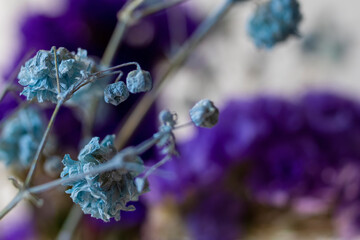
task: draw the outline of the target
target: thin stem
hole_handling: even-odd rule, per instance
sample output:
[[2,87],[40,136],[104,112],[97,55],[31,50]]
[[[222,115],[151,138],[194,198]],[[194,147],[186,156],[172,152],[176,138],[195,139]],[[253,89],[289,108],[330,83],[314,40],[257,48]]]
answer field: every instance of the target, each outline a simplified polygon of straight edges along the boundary
[[138,70],[142,70],[141,69],[140,65],[136,62],[130,62],[122,64],[116,66],[105,69],[106,70],[99,71],[93,74],[93,76],[98,77],[98,78],[101,77],[112,75],[118,74],[122,73],[122,71],[117,69],[119,69],[128,66],[134,65],[136,66]]
[[74,232],[81,219],[83,215],[83,213],[81,209],[78,205],[74,204],[71,209],[56,239],[57,240],[71,240]]
[[49,134],[52,127],[54,123],[54,121],[63,102],[62,101],[58,101],[58,102],[53,113],[46,129],[43,136],[39,146],[33,160],[29,171],[24,184],[24,185],[26,189],[29,185],[33,176],[37,163],[44,148]]
[[132,112],[125,123],[121,128],[117,136],[115,143],[116,148],[120,150],[124,146],[152,105],[157,97],[160,91],[162,86],[168,78],[168,76],[180,68],[184,62],[185,62],[196,47],[204,38],[210,31],[222,18],[226,14],[230,8],[234,4],[233,0],[225,0],[221,7],[202,22],[195,32],[181,48],[175,55],[170,62],[169,66],[156,83],[153,90],[144,96],[140,101],[136,108]]
[[191,120],[190,122],[184,123],[180,125],[175,126],[174,129],[175,130],[189,126],[194,124]]
[[53,181],[33,187],[29,188],[27,191],[32,194],[37,194],[48,190],[61,185],[66,185],[70,183],[75,181],[80,180],[87,176],[113,170],[117,168],[123,166],[118,164],[118,162],[114,160],[115,161],[110,161],[106,163],[101,164],[96,167],[86,172],[80,173],[70,177],[62,178],[57,179]]
[[130,2],[126,5],[125,5],[123,9],[119,11],[118,16],[118,21],[116,25],[115,29],[108,44],[106,48],[103,56],[101,62],[102,65],[107,67],[110,66],[118,49],[123,38],[125,32],[127,28],[129,22],[131,18],[132,12],[144,1],[142,0],[135,0],[131,2]]
[[148,16],[163,10],[176,6],[187,1],[188,0],[173,0],[171,1],[165,2],[161,2],[150,6],[144,9],[140,10],[138,11],[140,12],[135,12],[133,18],[134,21],[137,21]]
[[162,135],[158,135],[156,138],[153,134],[153,137],[143,142],[136,147],[137,153],[140,155],[145,152],[153,146],[158,142],[161,136]]
[[0,220],[16,206],[23,198],[23,192],[18,192],[17,194],[9,204],[2,210],[1,209],[0,216]]
[[147,171],[141,178],[145,179],[149,176],[158,168],[164,164],[172,158],[168,155],[166,156],[160,161],[155,164],[148,169]]
[[0,103],[8,92],[9,92],[10,88],[10,84],[6,84],[2,91],[1,90],[0,97]]
[[53,47],[54,51],[54,56],[55,66],[56,74],[57,86],[58,94],[62,93],[61,92],[60,87],[59,74],[58,67],[57,58],[56,51],[57,51],[55,46]]

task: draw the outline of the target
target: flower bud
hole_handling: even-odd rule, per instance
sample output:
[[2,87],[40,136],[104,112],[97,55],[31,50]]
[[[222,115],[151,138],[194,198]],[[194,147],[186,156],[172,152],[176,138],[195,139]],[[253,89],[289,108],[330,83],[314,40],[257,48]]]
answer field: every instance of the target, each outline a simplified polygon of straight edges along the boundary
[[218,121],[219,112],[217,108],[215,106],[213,102],[207,99],[202,99],[204,100],[201,100],[197,103],[194,106],[190,111],[190,116],[194,124],[199,127],[203,127],[210,128],[214,126]]
[[152,87],[152,79],[150,73],[147,71],[136,69],[138,70],[131,71],[127,76],[126,82],[129,92],[133,93],[133,94],[142,92],[146,92],[150,90]]
[[107,86],[104,91],[104,99],[106,103],[108,103],[112,104],[116,106],[123,102],[129,97],[129,93],[127,88],[125,84],[124,83],[120,81],[112,84],[107,85]]
[[172,113],[168,110],[162,110],[159,114],[159,118],[160,122],[164,125],[168,125],[172,127],[174,127],[176,125],[177,119],[177,114]]

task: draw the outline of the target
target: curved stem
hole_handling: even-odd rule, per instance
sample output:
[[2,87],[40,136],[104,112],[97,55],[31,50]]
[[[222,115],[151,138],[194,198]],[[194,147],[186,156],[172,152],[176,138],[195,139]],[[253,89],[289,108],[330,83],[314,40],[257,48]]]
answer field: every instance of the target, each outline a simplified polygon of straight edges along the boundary
[[116,149],[122,149],[152,105],[160,92],[163,85],[168,78],[168,76],[180,68],[190,55],[197,46],[222,18],[226,14],[230,8],[234,4],[234,0],[225,0],[223,4],[218,9],[202,22],[195,32],[181,48],[175,55],[171,60],[169,66],[156,83],[153,90],[144,96],[140,101],[137,106],[132,112],[125,123],[121,128],[117,136],[115,143]]
[[141,178],[145,179],[149,176],[158,168],[170,160],[172,158],[168,155],[166,156],[160,161],[155,164],[149,168]]

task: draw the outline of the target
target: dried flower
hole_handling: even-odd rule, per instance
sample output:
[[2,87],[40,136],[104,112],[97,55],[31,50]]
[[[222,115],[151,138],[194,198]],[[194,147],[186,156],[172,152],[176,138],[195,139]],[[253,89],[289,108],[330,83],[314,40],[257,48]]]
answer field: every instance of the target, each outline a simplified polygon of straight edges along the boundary
[[0,142],[0,159],[5,161],[6,165],[20,165],[23,167],[27,167],[31,162],[34,156],[38,146],[41,140],[44,130],[44,124],[43,119],[39,112],[33,108],[27,108],[19,111],[17,115],[13,118],[8,120],[5,125],[2,131]]
[[110,103],[116,106],[125,101],[129,96],[129,92],[124,82],[119,81],[112,84],[107,85],[107,86],[104,91],[104,98],[105,102]]
[[277,43],[286,39],[291,35],[297,35],[298,30],[297,29],[298,25],[302,18],[299,8],[299,3],[295,0],[270,0],[272,1],[263,4],[258,7],[249,22],[247,27],[248,33],[253,39],[257,47],[261,48],[263,47],[267,48],[271,48]]
[[217,108],[215,106],[213,102],[207,99],[203,99],[194,105],[194,106],[190,111],[190,116],[192,120],[196,126],[210,128],[214,126],[218,122],[219,112]]
[[[101,219],[106,222],[113,218],[120,221],[120,211],[132,211],[136,208],[131,205],[127,206],[128,201],[137,201],[140,194],[148,190],[147,185],[142,192],[138,192],[134,181],[135,177],[143,171],[143,163],[141,159],[135,155],[129,154],[123,151],[120,163],[133,163],[136,165],[131,170],[124,168],[88,176],[84,179],[66,184],[73,187],[65,192],[69,193],[74,202],[80,205],[84,213],[89,214],[93,217]],[[77,174],[86,172],[97,167],[99,164],[104,163],[113,158],[116,154],[116,150],[114,146],[114,135],[108,135],[99,145],[99,138],[95,137],[82,149],[78,156],[78,161],[72,160],[68,154],[64,157],[63,162],[65,166],[61,174],[62,178],[75,176]]]
[[[27,97],[27,100],[31,100],[36,97],[39,102],[50,101],[57,104],[58,98],[58,94],[56,73],[54,51],[54,47],[50,51],[42,50],[38,51],[35,57],[27,61],[18,74],[19,83],[25,87],[21,94]],[[56,52],[59,75],[60,92],[66,92],[81,78],[91,72],[92,68],[94,64],[92,60],[88,58],[86,50],[78,49],[78,53],[70,52],[66,49],[61,47]]]
[[135,94],[135,93],[146,92],[152,89],[152,79],[150,73],[147,71],[142,70],[140,69],[136,69],[138,70],[131,71],[127,76],[126,82],[128,90],[132,93]]

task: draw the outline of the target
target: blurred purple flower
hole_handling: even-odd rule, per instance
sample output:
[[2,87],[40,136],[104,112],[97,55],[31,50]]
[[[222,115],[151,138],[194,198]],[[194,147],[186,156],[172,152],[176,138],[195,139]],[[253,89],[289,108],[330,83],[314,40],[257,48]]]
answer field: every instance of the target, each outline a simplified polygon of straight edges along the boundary
[[355,104],[351,101],[345,98],[326,92],[310,92],[303,97],[301,103],[308,125],[312,131],[320,133],[325,135],[329,135],[343,133],[353,128],[355,123]]
[[3,240],[33,240],[38,238],[37,234],[36,233],[34,221],[33,216],[27,212],[25,212],[21,214],[21,216],[14,217],[9,217],[6,219],[2,220],[0,227],[0,239]]
[[[178,145],[180,157],[166,164],[163,169],[173,178],[165,179],[155,175],[150,178],[151,192],[147,194],[149,199],[156,202],[169,194],[174,196],[179,200],[184,201],[190,197],[200,198],[198,192],[212,187],[216,184],[223,184],[225,188],[230,186],[238,193],[245,191],[250,200],[273,206],[288,206],[303,214],[314,214],[329,211],[336,202],[339,209],[346,209],[348,205],[353,209],[360,199],[360,127],[360,104],[354,101],[333,93],[317,91],[308,93],[295,101],[284,100],[278,97],[262,96],[250,99],[236,100],[229,101],[220,112],[219,123],[211,130],[199,129],[193,139]],[[350,215],[339,210],[338,214],[342,218],[343,225],[357,226],[356,213]],[[236,178],[230,178],[234,174]],[[360,234],[360,224],[358,228]]]
[[283,206],[288,203],[291,197],[304,194],[309,180],[310,182],[318,173],[320,165],[318,161],[319,155],[316,145],[310,138],[299,136],[293,139],[269,139],[269,145],[260,149],[258,154],[251,159],[252,168],[249,174],[249,187],[255,198],[260,202],[278,206]]
[[206,193],[204,194],[197,194],[201,196],[197,200],[197,202],[189,212],[186,218],[186,220],[192,239],[203,240],[215,240],[219,239],[228,240],[239,239],[243,230],[242,222],[244,222],[244,210],[242,201],[233,195],[215,187]]
[[336,214],[335,215],[335,221],[334,221],[336,229],[339,235],[340,238],[344,240],[348,240],[357,239],[360,235],[360,203],[359,201],[349,205],[343,206],[337,210]]

